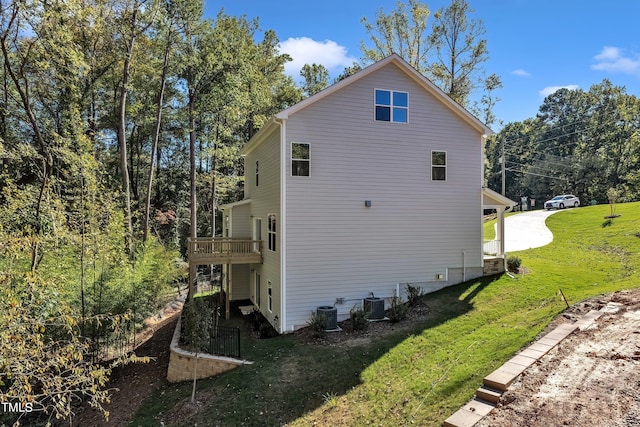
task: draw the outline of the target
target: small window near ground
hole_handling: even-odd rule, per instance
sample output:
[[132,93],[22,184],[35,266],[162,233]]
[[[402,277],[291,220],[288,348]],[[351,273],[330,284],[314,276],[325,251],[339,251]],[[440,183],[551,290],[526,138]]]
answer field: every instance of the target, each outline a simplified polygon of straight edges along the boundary
[[408,123],[408,93],[406,92],[379,89],[375,89],[375,96],[374,104],[375,110],[375,121],[384,121],[398,123]]
[[443,151],[432,151],[431,156],[431,161],[432,181],[446,181],[447,171],[447,153]]
[[277,237],[276,230],[277,232],[276,216],[275,214],[268,214],[268,249],[275,252],[276,250],[276,235]]
[[292,176],[310,176],[310,145],[305,143],[291,143],[291,160]]

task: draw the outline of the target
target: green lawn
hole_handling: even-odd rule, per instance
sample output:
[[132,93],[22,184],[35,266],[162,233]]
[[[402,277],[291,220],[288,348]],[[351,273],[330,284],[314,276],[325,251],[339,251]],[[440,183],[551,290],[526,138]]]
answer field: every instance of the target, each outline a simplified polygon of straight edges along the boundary
[[[550,217],[546,222],[554,234],[554,242],[546,247],[516,253],[529,273],[514,279],[504,276],[472,281],[425,296],[424,300],[431,310],[424,322],[411,330],[404,329],[393,335],[363,343],[338,346],[302,344],[289,335],[266,340],[244,339],[243,354],[256,363],[207,380],[198,381],[200,410],[184,409],[174,425],[264,426],[359,425],[405,425],[438,426],[470,398],[485,376],[503,363],[516,351],[534,339],[565,306],[558,294],[561,288],[571,304],[596,295],[640,286],[638,268],[640,256],[640,203],[620,204],[616,212],[622,215],[607,225],[604,218],[610,212],[607,205],[567,210]],[[191,383],[175,385],[167,384],[144,403],[132,424],[138,426],[157,426],[160,419],[176,406],[189,400]]]

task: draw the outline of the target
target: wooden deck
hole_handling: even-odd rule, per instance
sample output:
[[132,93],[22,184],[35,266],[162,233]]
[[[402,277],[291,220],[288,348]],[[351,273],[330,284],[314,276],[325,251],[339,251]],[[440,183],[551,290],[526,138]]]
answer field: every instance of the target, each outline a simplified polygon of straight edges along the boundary
[[262,250],[263,244],[261,240],[252,240],[221,238],[209,238],[199,237],[197,238],[188,240],[188,259],[190,265],[223,264],[234,264],[263,263]]

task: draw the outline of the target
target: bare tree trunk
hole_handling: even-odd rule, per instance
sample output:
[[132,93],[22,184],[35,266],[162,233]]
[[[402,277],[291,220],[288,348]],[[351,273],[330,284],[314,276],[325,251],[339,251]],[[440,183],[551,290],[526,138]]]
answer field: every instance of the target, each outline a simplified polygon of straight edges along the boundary
[[156,167],[156,157],[160,131],[161,130],[162,110],[168,70],[169,56],[171,45],[172,29],[170,27],[167,33],[167,37],[164,55],[163,67],[160,85],[160,89],[157,103],[156,118],[156,124],[153,132],[152,149],[150,159],[151,163],[147,185],[144,220],[143,221],[143,241],[146,242],[148,237],[149,222],[150,216],[151,196],[154,174]]
[[126,136],[126,110],[130,72],[131,60],[135,43],[135,26],[137,11],[137,7],[133,12],[131,24],[131,37],[127,45],[127,52],[124,63],[122,83],[120,92],[119,121],[117,129],[117,133],[118,145],[120,153],[120,167],[122,182],[122,192],[125,215],[125,251],[130,257],[133,252],[133,231],[131,207],[130,183],[127,154],[128,154]]
[[[9,35],[8,29],[12,27],[17,20],[19,11],[18,7],[14,6],[6,26],[7,29],[0,38],[0,46],[4,60],[4,69],[9,75],[18,92],[26,115],[42,152],[43,175],[38,198],[35,215],[36,221],[36,233],[40,234],[41,230],[40,223],[40,217],[42,209],[42,205],[53,166],[53,157],[50,148],[44,138],[30,103],[29,82],[24,75],[20,74],[28,59],[24,57],[23,62],[16,71],[12,66],[13,62],[9,54],[9,48],[7,45],[7,39]],[[41,257],[38,239],[34,239],[34,243],[32,245],[31,270],[35,271]]]
[[[194,107],[195,102],[193,88],[189,87],[189,103],[188,107],[189,121],[189,138],[190,160],[190,237],[194,240],[197,236],[197,207],[196,184],[196,157],[195,155],[196,141]],[[191,273],[189,283],[189,299],[192,299],[195,289],[194,283],[195,279],[195,266],[190,265],[190,271]]]

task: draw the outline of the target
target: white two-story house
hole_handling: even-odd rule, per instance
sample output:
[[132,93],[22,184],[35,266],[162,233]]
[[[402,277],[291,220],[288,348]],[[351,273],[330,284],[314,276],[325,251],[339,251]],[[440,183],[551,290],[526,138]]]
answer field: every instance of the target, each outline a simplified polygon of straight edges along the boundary
[[240,264],[229,263],[225,269],[229,285],[228,296],[231,300],[250,299],[280,333],[290,332],[305,326],[318,306],[334,306],[340,320],[347,318],[352,307],[371,294],[388,300],[398,293],[403,298],[407,282],[428,292],[483,276],[483,207],[501,210],[513,202],[483,187],[483,150],[485,139],[492,131],[449,97],[397,55],[393,55],[275,115],[245,146],[245,200],[223,206],[224,238],[246,239],[250,251],[261,251],[260,257]]

